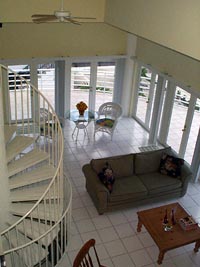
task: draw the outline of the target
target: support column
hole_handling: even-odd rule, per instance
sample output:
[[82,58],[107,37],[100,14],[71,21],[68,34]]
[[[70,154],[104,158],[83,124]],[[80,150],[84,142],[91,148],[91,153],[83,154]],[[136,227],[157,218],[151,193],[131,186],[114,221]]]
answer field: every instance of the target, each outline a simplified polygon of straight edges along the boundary
[[132,87],[133,78],[134,70],[134,63],[132,59],[135,55],[137,42],[137,37],[131,34],[128,34],[127,41],[127,58],[125,64],[124,78],[123,82],[122,95],[121,103],[123,110],[123,115],[128,116],[130,112],[129,108],[131,103]]
[[[117,103],[122,104],[122,100],[123,90],[122,91],[124,81],[125,69],[126,64],[126,60],[125,58],[121,58],[116,60],[115,73],[114,88],[113,97],[113,101]],[[124,111],[124,108],[123,109]]]
[[96,98],[96,92],[97,76],[97,62],[92,62],[91,65],[91,72],[90,79],[89,100],[89,110],[94,111],[95,111],[95,106],[96,102],[95,104]]
[[6,157],[5,145],[4,130],[4,119],[3,100],[3,88],[2,73],[2,69],[0,66],[0,152],[0,180],[0,230],[1,230],[5,227],[4,223],[8,220],[9,200],[9,192],[8,177],[8,173]]
[[149,140],[149,144],[156,144],[157,140],[158,131],[159,127],[161,113],[163,100],[164,91],[165,81],[166,81],[164,77],[159,75],[157,85],[155,98],[153,111],[152,115],[152,119],[150,127]]
[[160,129],[159,141],[164,145],[166,145],[167,136],[168,136],[169,129],[172,113],[176,88],[176,84],[172,81],[169,80],[168,82],[165,99],[165,103],[164,103],[162,119]]
[[56,61],[55,64],[55,110],[63,126],[64,121],[65,107],[65,62],[64,60],[62,61]]

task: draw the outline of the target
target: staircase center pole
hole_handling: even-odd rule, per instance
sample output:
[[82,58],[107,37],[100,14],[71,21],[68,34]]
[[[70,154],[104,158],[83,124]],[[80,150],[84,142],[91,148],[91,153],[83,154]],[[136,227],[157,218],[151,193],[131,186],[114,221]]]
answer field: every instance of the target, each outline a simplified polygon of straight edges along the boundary
[[8,172],[6,158],[5,142],[4,133],[4,111],[3,94],[3,90],[8,90],[8,88],[3,88],[3,83],[2,79],[3,75],[2,74],[3,69],[0,65],[0,230],[4,230],[5,226],[5,222],[8,221],[9,201],[10,203],[9,196],[9,189],[8,176]]

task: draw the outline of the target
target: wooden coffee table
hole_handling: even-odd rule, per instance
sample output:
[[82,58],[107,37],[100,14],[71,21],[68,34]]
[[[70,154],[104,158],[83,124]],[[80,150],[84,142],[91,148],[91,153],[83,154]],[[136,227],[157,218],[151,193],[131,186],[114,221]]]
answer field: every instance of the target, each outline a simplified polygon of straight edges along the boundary
[[[200,245],[200,227],[194,230],[184,231],[178,223],[179,219],[185,217],[189,215],[181,206],[179,203],[174,203],[162,206],[142,211],[137,212],[138,216],[138,222],[137,231],[140,232],[143,224],[146,229],[151,236],[155,242],[159,249],[159,254],[157,262],[159,264],[161,264],[164,257],[165,252],[172,249],[176,248],[195,242],[195,247],[193,251],[198,252]],[[168,214],[169,223],[171,223],[171,210],[174,209],[175,213],[176,224],[172,228],[170,231],[164,231],[163,220],[167,208]]]

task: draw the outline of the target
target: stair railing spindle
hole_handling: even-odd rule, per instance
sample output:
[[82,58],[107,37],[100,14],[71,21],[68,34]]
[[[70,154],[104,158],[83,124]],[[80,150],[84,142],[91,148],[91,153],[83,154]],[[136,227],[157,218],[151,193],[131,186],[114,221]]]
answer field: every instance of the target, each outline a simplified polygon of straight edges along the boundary
[[15,110],[15,123],[17,124],[18,119],[17,112],[17,92],[16,88],[17,90],[16,85],[16,75],[14,75],[14,96]]
[[28,125],[27,130],[28,128],[28,133],[30,136],[30,109],[29,104],[30,106],[29,99],[29,95],[30,89],[29,91],[29,86],[30,85],[26,84],[26,95],[27,109],[27,121]]
[[[48,266],[48,256],[43,254],[44,249],[37,252],[38,256],[34,256],[34,250],[37,251],[43,245],[47,252],[47,248],[50,243],[52,258],[51,263],[53,267],[59,260],[64,250],[69,238],[68,234],[69,228],[68,229],[71,213],[71,195],[67,198],[69,203],[65,205],[65,210],[63,210],[63,203],[61,199],[63,187],[63,138],[62,131],[58,118],[49,102],[45,98],[35,87],[31,85],[19,76],[14,73],[14,89],[12,93],[14,105],[10,108],[13,110],[15,122],[16,124],[21,123],[18,127],[21,131],[22,135],[28,134],[36,136],[43,126],[43,137],[39,137],[37,145],[41,151],[48,153],[49,157],[49,165],[55,168],[55,172],[53,176],[50,180],[46,190],[41,196],[25,213],[20,215],[18,221],[1,233],[1,236],[7,236],[10,248],[3,252],[7,255],[14,255],[13,267],[33,267],[38,259],[37,266],[42,266],[42,260],[46,258],[46,266]],[[26,265],[19,255],[16,262],[15,257],[19,254],[27,259]],[[38,111],[42,108],[47,111],[46,116]],[[13,245],[13,234],[16,235],[16,244]],[[24,240],[21,239],[21,232],[24,232]],[[41,227],[41,223],[45,223],[45,228]],[[61,237],[64,233],[64,238]],[[35,223],[37,219],[38,224]],[[34,248],[38,245],[37,249]],[[32,235],[32,241],[30,238]]]

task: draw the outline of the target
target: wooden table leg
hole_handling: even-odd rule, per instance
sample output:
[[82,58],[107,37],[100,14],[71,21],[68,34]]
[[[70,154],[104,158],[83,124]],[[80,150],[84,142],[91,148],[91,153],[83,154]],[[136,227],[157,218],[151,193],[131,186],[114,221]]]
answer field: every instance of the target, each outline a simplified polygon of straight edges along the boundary
[[142,223],[139,217],[138,218],[138,223],[137,228],[137,232],[141,232],[142,224]]
[[200,240],[197,240],[195,244],[194,252],[198,252],[200,247]]
[[164,251],[160,251],[159,254],[157,263],[160,265],[162,263],[164,256],[165,251],[164,253]]

